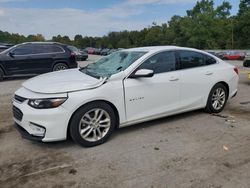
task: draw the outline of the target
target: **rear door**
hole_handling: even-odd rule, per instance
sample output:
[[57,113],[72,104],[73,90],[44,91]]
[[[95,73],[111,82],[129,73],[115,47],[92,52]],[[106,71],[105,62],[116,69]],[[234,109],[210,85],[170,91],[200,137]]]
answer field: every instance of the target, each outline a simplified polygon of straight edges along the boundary
[[216,60],[210,56],[197,52],[185,50],[179,50],[178,53],[178,57],[180,64],[180,74],[181,84],[180,83],[181,102],[182,110],[195,108],[202,107],[206,104],[206,100],[208,96],[214,82],[214,76],[216,69]]
[[[58,54],[54,52],[54,50],[53,45],[47,44],[34,44],[33,47],[33,53],[31,57],[31,65],[34,69],[32,70],[36,73],[43,73],[52,71],[53,61],[53,60],[56,56]],[[62,48],[61,51],[62,53]]]
[[169,51],[161,52],[151,57],[140,65],[136,70],[143,69],[149,69],[154,71],[154,76],[149,78],[126,78],[124,81],[125,98],[127,119],[129,121],[133,121],[151,117],[168,113],[172,113],[179,109],[180,101],[180,94],[179,71],[176,71],[177,68],[175,52]]

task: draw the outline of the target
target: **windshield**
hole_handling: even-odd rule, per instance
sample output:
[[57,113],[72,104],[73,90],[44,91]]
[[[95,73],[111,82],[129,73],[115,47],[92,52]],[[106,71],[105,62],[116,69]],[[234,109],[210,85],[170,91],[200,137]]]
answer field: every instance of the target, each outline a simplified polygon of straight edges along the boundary
[[80,69],[82,72],[89,75],[97,78],[104,77],[109,77],[112,75],[125,70],[127,68],[133,63],[145,54],[148,52],[136,51],[118,51],[120,52],[115,52],[110,55],[103,58],[102,58],[95,63],[90,64],[82,69]]

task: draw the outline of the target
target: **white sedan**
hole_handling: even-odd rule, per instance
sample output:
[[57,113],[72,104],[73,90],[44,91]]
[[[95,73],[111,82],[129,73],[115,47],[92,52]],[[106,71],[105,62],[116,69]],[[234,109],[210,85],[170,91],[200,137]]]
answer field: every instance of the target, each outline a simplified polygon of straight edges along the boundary
[[194,49],[171,46],[163,46],[159,47],[146,47],[129,49],[120,51],[103,58],[98,61],[83,68],[55,72],[41,75],[33,78],[23,83],[22,87],[16,91],[13,101],[13,110],[15,125],[24,138],[46,142],[65,140],[69,134],[75,142],[83,146],[93,146],[104,143],[117,127],[122,127],[154,119],[198,109],[204,109],[210,113],[217,113],[221,112],[226,104],[227,100],[235,96],[237,92],[238,78],[238,69],[216,57],[203,51]]

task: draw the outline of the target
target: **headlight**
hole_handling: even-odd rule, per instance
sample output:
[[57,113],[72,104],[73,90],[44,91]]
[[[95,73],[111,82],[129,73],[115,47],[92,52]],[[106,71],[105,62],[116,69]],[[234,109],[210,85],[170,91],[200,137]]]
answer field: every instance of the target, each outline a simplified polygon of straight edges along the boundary
[[28,103],[29,105],[30,106],[37,109],[42,109],[55,108],[59,106],[64,103],[67,99],[68,98],[55,98],[51,99],[29,99]]

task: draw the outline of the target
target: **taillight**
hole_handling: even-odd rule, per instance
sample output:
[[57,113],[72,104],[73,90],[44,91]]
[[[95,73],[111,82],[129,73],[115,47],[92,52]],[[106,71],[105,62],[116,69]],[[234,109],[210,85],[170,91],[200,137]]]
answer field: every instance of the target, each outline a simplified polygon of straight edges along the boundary
[[235,67],[234,70],[237,75],[239,74],[239,71],[237,67]]
[[74,57],[76,56],[76,53],[72,52],[71,51],[71,56]]

